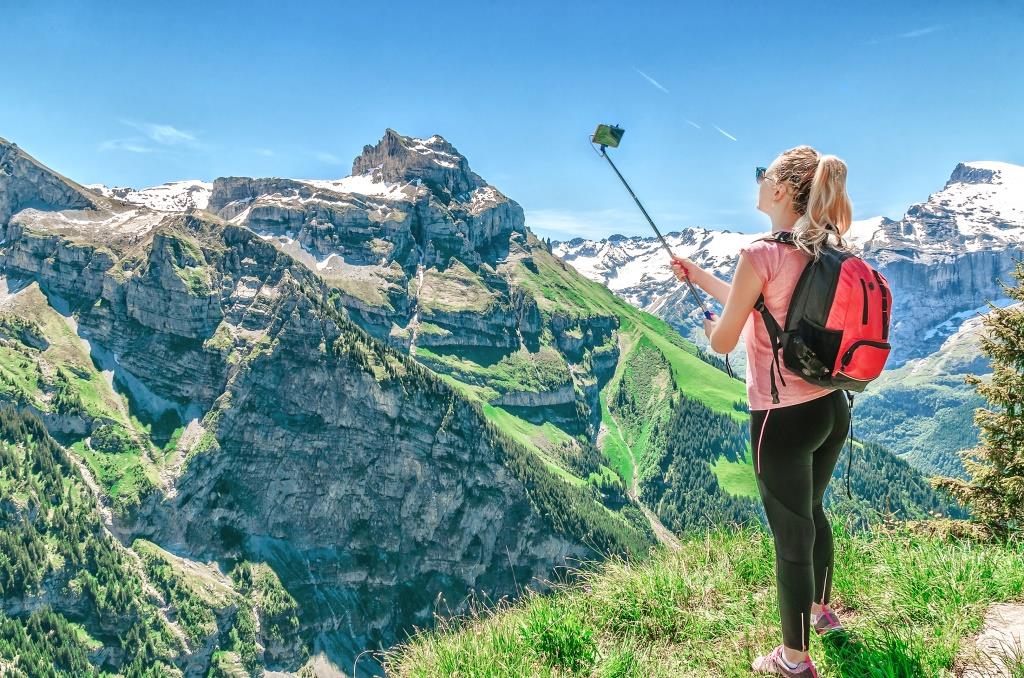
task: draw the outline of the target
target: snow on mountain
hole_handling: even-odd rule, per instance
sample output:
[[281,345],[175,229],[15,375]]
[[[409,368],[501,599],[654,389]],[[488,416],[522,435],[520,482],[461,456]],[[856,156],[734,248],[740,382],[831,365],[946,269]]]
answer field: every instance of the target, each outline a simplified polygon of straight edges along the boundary
[[370,196],[377,196],[394,200],[401,200],[409,198],[403,190],[409,183],[403,184],[376,180],[371,173],[354,175],[334,180],[300,179],[299,181],[315,187],[340,193]]
[[[653,288],[675,287],[675,278],[670,268],[668,255],[656,237],[614,235],[599,241],[586,240],[579,238],[564,242],[552,243],[552,252],[588,278],[600,282],[632,303],[646,308],[646,302],[653,303],[655,299],[646,293]],[[729,274],[734,264],[733,259],[738,248],[767,233],[750,234],[694,228],[664,234],[671,250],[680,256],[691,258],[701,266],[722,274]]]
[[[902,219],[895,221],[882,216],[855,221],[844,239],[888,278],[894,294],[893,353],[889,360],[895,366],[910,358],[926,356],[939,348],[946,337],[955,332],[964,318],[975,316],[986,301],[1003,297],[998,281],[1007,279],[1014,258],[1024,250],[1024,167],[1003,162],[979,161],[958,164],[942,189],[931,194],[927,200],[910,206]],[[614,235],[602,240],[551,241],[552,251],[586,277],[602,283],[625,300],[684,328],[694,326],[693,317],[699,318],[699,309],[670,271],[668,256],[655,237]],[[732,231],[689,228],[665,236],[672,250],[726,280],[732,279],[740,247],[769,232],[737,233]],[[696,343],[703,344],[702,332],[694,332]]]
[[[669,266],[669,257],[656,237],[613,235],[598,241],[577,238],[567,241],[552,241],[552,252],[585,276],[601,283],[634,305],[652,312],[679,286]],[[732,278],[740,248],[759,238],[769,235],[770,230],[748,233],[700,228],[687,228],[666,234],[664,239],[675,254],[692,260],[702,267],[727,280]],[[847,241],[858,248],[871,239],[887,220],[881,217],[853,222],[847,236]]]
[[929,196],[928,200],[911,206],[901,221],[884,220],[884,225],[866,246],[869,251],[892,250],[895,255],[903,254],[902,250],[912,250],[916,256],[931,259],[954,253],[979,251],[1003,248],[1024,242],[1024,167],[1008,163],[989,161],[975,161],[958,164],[943,188]]
[[102,196],[120,199],[133,204],[145,206],[157,211],[172,212],[183,211],[191,208],[206,209],[212,189],[212,183],[198,180],[185,180],[165,183],[157,186],[138,190],[130,187],[108,187],[102,184],[89,184],[84,187]]
[[[988,249],[1003,249],[1024,244],[1024,167],[1000,162],[979,161],[959,164],[942,190],[932,194],[927,201],[911,206],[902,220],[896,221],[880,216],[853,222],[846,236],[847,242],[867,257],[886,260],[899,256],[917,257],[925,253],[951,255]],[[601,282],[624,298],[648,310],[658,302],[658,295],[648,293],[651,286],[661,287],[674,281],[667,256],[656,237],[614,235],[598,241],[577,238],[567,241],[552,241],[552,252],[589,278]],[[688,258],[726,279],[731,279],[740,247],[770,232],[743,233],[695,228],[689,228],[665,235],[673,252]]]

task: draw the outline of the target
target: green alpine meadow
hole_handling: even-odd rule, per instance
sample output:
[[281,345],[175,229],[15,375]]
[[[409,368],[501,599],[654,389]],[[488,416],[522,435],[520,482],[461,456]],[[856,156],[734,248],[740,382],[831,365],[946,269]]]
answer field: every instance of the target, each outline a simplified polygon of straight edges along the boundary
[[297,3],[86,3],[56,0],[0,6],[5,51],[0,104],[0,678],[719,678],[770,674],[792,678],[1020,678],[1024,672],[1024,139],[1018,132],[1021,14],[1008,3],[848,5],[737,3]]
[[[678,329],[577,272],[526,226],[521,208],[469,169],[466,159],[440,136],[417,140],[390,130],[352,164],[365,193],[298,180],[222,178],[185,210],[161,211],[83,187],[42,165],[14,143],[3,142],[5,220],[0,348],[5,427],[3,476],[3,662],[14,675],[31,675],[43,665],[68,675],[255,675],[268,671],[314,676],[332,666],[407,675],[674,675],[694,660],[723,675],[739,672],[772,626],[772,549],[754,479],[745,388],[712,353],[680,335]],[[921,470],[875,441],[852,438],[851,496],[846,496],[841,463],[826,498],[837,532],[836,601],[864,639],[830,653],[824,671],[883,671],[866,675],[930,675],[954,668],[963,640],[978,630],[986,605],[1020,598],[1022,573],[1016,543],[984,541],[985,530],[907,530],[906,524],[968,525],[969,503],[934,487]]]

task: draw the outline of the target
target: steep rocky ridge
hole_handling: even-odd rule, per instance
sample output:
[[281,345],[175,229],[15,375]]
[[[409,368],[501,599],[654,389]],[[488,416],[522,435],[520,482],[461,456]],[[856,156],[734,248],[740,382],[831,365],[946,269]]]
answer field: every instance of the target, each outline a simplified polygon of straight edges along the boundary
[[[531,261],[523,209],[470,170],[467,160],[439,135],[419,140],[388,129],[382,140],[354,159],[352,176],[338,180],[219,178],[213,182],[208,208],[231,223],[246,226],[318,273],[336,292],[349,317],[369,333],[407,351],[434,370],[489,389],[493,404],[517,404],[532,420],[552,419],[566,428],[595,437],[600,415],[586,406],[595,402],[596,391],[611,375],[581,366],[584,338],[607,344],[616,321],[613,315],[567,318],[541,312],[532,296],[510,282],[514,269]],[[466,373],[450,358],[454,355],[468,355],[476,361],[503,362],[515,373],[535,373],[536,365],[553,367],[555,375],[541,374],[539,380],[502,379],[485,372]],[[581,398],[573,394],[584,382],[591,383]],[[551,359],[533,361],[540,353]]]
[[[313,652],[323,652],[343,667],[362,649],[386,647],[413,624],[428,625],[440,596],[456,611],[472,589],[496,597],[516,593],[516,585],[547,577],[556,565],[604,550],[642,549],[652,537],[594,501],[596,494],[555,479],[535,458],[485,419],[479,407],[403,354],[374,339],[347,318],[360,318],[329,283],[259,233],[201,210],[168,214],[111,199],[88,206],[73,185],[37,176],[35,185],[54,183],[52,202],[6,199],[20,208],[4,226],[0,265],[8,279],[32,281],[89,346],[91,356],[129,396],[133,414],[147,421],[176,418],[182,444],[147,460],[161,475],[149,492],[113,522],[112,529],[126,542],[141,536],[171,550],[204,559],[246,558],[268,562],[302,609],[302,635]],[[436,258],[445,247],[462,252],[477,268],[466,238],[457,235],[428,251]],[[295,669],[300,657],[281,658],[280,666]],[[135,436],[141,432],[131,420],[120,424]],[[465,277],[468,266],[446,262]],[[477,239],[485,254],[491,234]],[[565,345],[568,353],[578,355],[580,346]],[[216,181],[211,206],[219,195]]]
[[[891,283],[894,299],[891,367],[897,367],[912,358],[924,357],[935,351],[958,326],[955,317],[983,306],[986,300],[1005,301],[998,281],[1008,282],[1013,260],[1024,253],[1024,167],[1002,162],[978,161],[957,164],[945,185],[925,201],[910,206],[900,221],[880,217],[854,222],[847,238],[857,251],[882,272]],[[622,297],[687,329],[696,307],[672,276],[658,241],[651,237],[614,235],[599,241],[576,239],[552,243],[552,251],[589,278],[603,282]],[[768,232],[745,233],[689,228],[665,234],[674,251],[731,280],[739,247]]]
[[[683,397],[713,413],[716,428],[744,431],[743,383],[730,378],[663,321],[628,304],[558,259],[524,224],[521,208],[470,171],[467,162],[443,138],[416,139],[388,130],[380,143],[365,148],[348,178],[329,180],[234,177],[215,179],[203,210],[194,181],[137,191],[91,191],[94,206],[21,207],[4,226],[0,263],[9,294],[0,317],[4,396],[68,426],[56,431],[110,502],[108,528],[128,546],[138,540],[191,561],[267,563],[296,602],[299,644],[263,650],[260,661],[293,673],[308,650],[345,673],[359,652],[386,647],[413,624],[430,624],[433,611],[458,611],[466,594],[508,595],[567,560],[610,551],[644,552],[655,540],[649,523],[714,504],[730,492],[711,469],[716,447],[675,446],[670,464],[662,464],[666,426]],[[665,506],[638,508],[637,476],[671,489],[680,483],[667,469],[691,468],[684,493],[666,494]],[[750,479],[738,439],[728,457],[729,477]],[[364,654],[358,670],[369,673],[373,660]]]

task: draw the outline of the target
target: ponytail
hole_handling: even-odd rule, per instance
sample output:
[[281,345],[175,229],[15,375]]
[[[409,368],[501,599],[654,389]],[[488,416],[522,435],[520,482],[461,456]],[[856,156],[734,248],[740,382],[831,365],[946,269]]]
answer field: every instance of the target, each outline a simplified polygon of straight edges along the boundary
[[[821,155],[810,146],[799,146],[783,153],[778,160],[777,174],[793,187],[793,208],[800,216],[792,228],[794,244],[817,259],[822,248],[830,246],[842,249],[850,249],[843,237],[848,231],[852,222],[852,205],[845,188],[847,173],[846,164],[835,155]],[[834,236],[835,243],[828,242]]]

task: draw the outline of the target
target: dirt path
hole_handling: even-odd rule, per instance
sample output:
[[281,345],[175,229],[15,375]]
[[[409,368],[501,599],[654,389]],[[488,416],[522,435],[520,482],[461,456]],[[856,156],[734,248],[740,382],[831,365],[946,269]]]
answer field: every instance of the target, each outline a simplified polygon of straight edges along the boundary
[[1013,667],[1024,660],[1024,604],[998,603],[992,605],[986,612],[983,628],[978,635],[965,641],[965,647],[960,656],[958,664],[961,668],[955,674],[964,678],[1009,678],[1018,675]]

